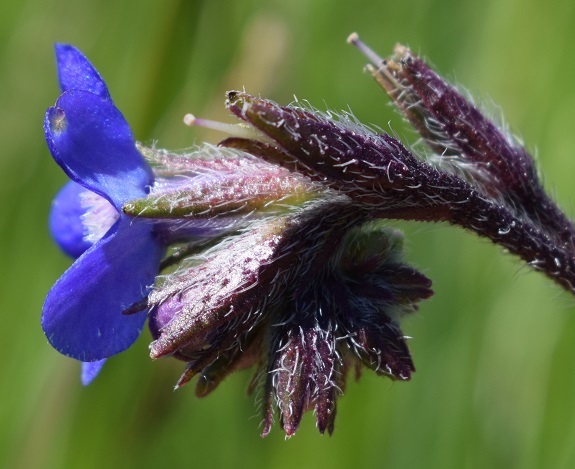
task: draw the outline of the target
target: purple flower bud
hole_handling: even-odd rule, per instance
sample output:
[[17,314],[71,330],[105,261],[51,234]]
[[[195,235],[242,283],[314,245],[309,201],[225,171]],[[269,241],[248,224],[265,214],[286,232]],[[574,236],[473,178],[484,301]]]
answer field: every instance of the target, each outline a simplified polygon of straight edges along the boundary
[[236,218],[256,212],[260,215],[269,215],[274,212],[281,212],[292,206],[300,205],[306,200],[315,196],[313,191],[321,188],[312,184],[309,180],[301,175],[268,163],[243,152],[204,145],[192,153],[183,155],[173,155],[164,151],[139,147],[151,162],[158,161],[162,163],[154,165],[154,172],[158,176],[149,194],[143,198],[132,200],[123,206],[123,213],[140,218],[197,220],[208,219],[214,220],[219,217]]
[[315,410],[319,432],[332,432],[336,409],[336,401],[345,383],[345,369],[366,366],[379,374],[402,380],[408,379],[414,368],[399,326],[399,317],[416,309],[416,304],[431,295],[430,280],[402,263],[400,234],[366,221],[365,214],[357,211],[346,197],[334,196],[333,200],[311,202],[291,215],[254,223],[248,231],[223,242],[204,255],[191,257],[174,273],[167,276],[148,298],[151,309],[150,326],[155,340],[151,346],[152,358],[172,355],[189,363],[177,386],[182,386],[199,373],[195,394],[202,396],[209,394],[230,372],[258,364],[254,382],[264,381],[264,436],[270,431],[275,407],[279,413],[281,426],[289,437],[295,433],[306,410]]
[[392,58],[384,61],[354,34],[347,40],[359,48],[372,62],[367,69],[429,146],[439,156],[436,160],[439,165],[464,176],[472,184],[489,198],[503,201],[509,210],[528,218],[560,242],[570,242],[575,236],[575,227],[549,197],[545,192],[539,179],[534,161],[523,146],[521,142],[486,116],[456,88],[448,83],[410,50],[402,45],[397,45]]
[[[233,91],[228,92],[227,108],[238,117],[247,122],[268,137],[266,141],[233,137],[223,141],[220,145],[243,149],[269,161],[281,164],[291,170],[301,172],[316,180],[329,182],[330,186],[347,193],[354,190],[368,196],[365,189],[377,186],[383,191],[389,191],[389,196],[393,198],[393,191],[406,189],[413,181],[413,170],[419,166],[418,161],[406,150],[400,142],[387,135],[379,135],[353,121],[345,115],[339,120],[319,112],[290,106],[283,107],[271,101],[254,97],[242,92]],[[385,169],[385,174],[374,179],[373,168]]]
[[196,259],[190,259],[191,267],[182,267],[175,273],[167,276],[162,286],[156,288],[149,297],[149,303],[153,308],[151,313],[150,326],[156,339],[151,346],[151,356],[155,358],[176,353],[184,357],[191,357],[195,352],[207,350],[215,341],[234,339],[232,330],[224,339],[220,333],[213,337],[209,333],[220,327],[230,324],[240,315],[252,313],[265,296],[261,291],[264,287],[261,276],[263,266],[267,266],[271,260],[276,247],[281,240],[281,232],[285,227],[285,220],[280,218],[260,224],[243,235],[223,242],[202,264],[195,266]]

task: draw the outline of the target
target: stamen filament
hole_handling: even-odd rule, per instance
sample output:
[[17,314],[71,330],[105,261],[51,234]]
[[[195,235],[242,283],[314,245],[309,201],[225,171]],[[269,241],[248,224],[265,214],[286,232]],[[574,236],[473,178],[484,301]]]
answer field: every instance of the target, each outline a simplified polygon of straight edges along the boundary
[[185,124],[190,127],[195,126],[215,130],[237,137],[244,138],[254,138],[254,130],[238,124],[229,124],[211,120],[199,118],[190,113],[185,115],[183,120]]
[[228,124],[216,121],[199,118],[190,113],[185,115],[183,120],[184,124],[191,127],[196,126],[218,131],[225,133],[233,137],[236,137],[248,140],[257,140],[275,146],[276,142],[274,141],[263,132],[256,128],[255,127],[241,124]]
[[353,45],[374,65],[378,67],[385,66],[386,64],[386,60],[382,59],[379,55],[368,46],[360,40],[358,34],[354,32],[349,35],[347,39],[348,43]]

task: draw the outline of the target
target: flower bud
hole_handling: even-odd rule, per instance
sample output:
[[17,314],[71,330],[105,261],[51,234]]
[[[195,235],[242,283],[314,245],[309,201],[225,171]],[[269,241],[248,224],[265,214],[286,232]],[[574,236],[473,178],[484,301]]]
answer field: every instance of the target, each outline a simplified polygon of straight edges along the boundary
[[519,140],[488,117],[456,88],[448,83],[422,60],[404,46],[396,45],[393,57],[384,61],[354,34],[347,40],[359,48],[371,61],[367,69],[437,156],[434,160],[440,166],[460,175],[491,199],[502,200],[510,211],[528,218],[560,242],[570,242],[575,236],[575,227],[549,197],[541,184],[534,161]]
[[268,215],[274,211],[279,212],[284,211],[291,206],[296,206],[315,196],[313,192],[316,189],[308,179],[297,173],[291,173],[285,169],[272,165],[243,152],[206,145],[188,154],[176,155],[160,150],[146,148],[140,145],[139,149],[145,154],[152,163],[157,162],[153,170],[158,176],[150,192],[146,197],[129,201],[123,207],[123,213],[136,217],[158,219],[212,219],[218,217],[237,217],[255,212]]

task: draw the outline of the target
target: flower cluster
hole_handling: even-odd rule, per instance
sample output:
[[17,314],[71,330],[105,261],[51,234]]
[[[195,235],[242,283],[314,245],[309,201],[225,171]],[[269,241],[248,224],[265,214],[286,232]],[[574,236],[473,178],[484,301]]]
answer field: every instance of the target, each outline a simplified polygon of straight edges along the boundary
[[54,199],[49,223],[54,239],[75,261],[50,290],[43,308],[42,327],[53,348],[83,363],[82,381],[87,384],[97,375],[106,359],[128,348],[140,334],[147,318],[152,337],[151,358],[171,356],[188,363],[176,387],[181,387],[197,376],[196,395],[207,396],[229,373],[250,367],[256,368],[249,390],[262,386],[263,436],[270,432],[275,416],[288,437],[295,433],[305,412],[313,409],[320,433],[333,432],[337,398],[344,390],[347,374],[366,368],[395,380],[408,380],[415,369],[400,326],[401,317],[418,309],[419,302],[432,296],[431,281],[404,261],[401,233],[384,225],[386,219],[441,221],[460,226],[502,246],[573,293],[575,289],[574,226],[545,193],[531,157],[519,143],[482,114],[478,108],[407,49],[399,46],[391,59],[383,60],[353,35],[348,39],[370,59],[369,71],[428,145],[430,156],[422,160],[395,138],[365,127],[349,114],[324,113],[298,103],[285,106],[238,91],[228,92],[226,106],[241,124],[226,125],[186,116],[186,123],[220,128],[230,135],[217,146],[204,144],[187,153],[174,153],[136,143],[127,122],[114,104],[103,80],[87,59],[71,45],[55,46],[62,95],[46,113],[44,129],[51,154],[71,180]]

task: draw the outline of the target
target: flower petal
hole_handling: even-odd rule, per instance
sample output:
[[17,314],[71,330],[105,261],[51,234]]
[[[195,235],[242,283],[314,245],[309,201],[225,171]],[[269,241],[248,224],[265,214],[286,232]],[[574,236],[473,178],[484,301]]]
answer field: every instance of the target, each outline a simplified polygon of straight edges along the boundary
[[71,180],[62,188],[53,200],[49,220],[49,227],[52,236],[64,253],[74,258],[78,257],[89,248],[93,244],[84,238],[84,227],[81,218],[85,211],[81,204],[80,194],[87,190]]
[[143,297],[154,280],[164,249],[153,237],[150,226],[144,223],[138,223],[124,217],[100,240],[89,249],[66,271],[49,292],[43,308],[42,325],[49,342],[62,354],[84,361],[96,361],[118,353],[128,348],[139,336],[146,318],[146,313],[142,312],[128,316],[122,314],[123,310]]
[[101,370],[107,359],[103,359],[93,362],[82,362],[81,381],[84,386],[88,386],[97,376]]
[[90,92],[104,98],[110,97],[106,84],[97,71],[83,54],[73,46],[65,44],[56,44],[55,48],[57,63],[59,83],[62,91],[77,90]]
[[88,189],[106,198],[121,212],[121,206],[129,200],[143,197],[147,193],[146,189],[153,181],[152,171],[136,148],[130,128],[120,111],[115,107],[112,101],[88,92],[80,91],[69,91],[62,94],[54,107],[48,109],[45,117],[44,128],[47,142],[53,157],[71,179]]

